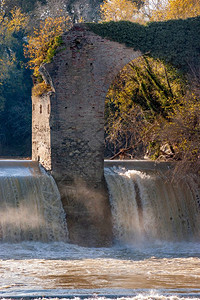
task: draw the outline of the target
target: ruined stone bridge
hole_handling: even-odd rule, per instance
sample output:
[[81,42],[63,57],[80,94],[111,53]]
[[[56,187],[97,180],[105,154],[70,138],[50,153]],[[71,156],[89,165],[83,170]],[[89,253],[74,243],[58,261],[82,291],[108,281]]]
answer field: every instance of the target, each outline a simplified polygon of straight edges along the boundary
[[[142,30],[137,36],[134,49],[125,45],[126,39],[118,29],[117,38],[121,41],[112,41],[112,28],[105,29],[102,23],[104,37],[97,33],[99,29],[92,25],[94,29],[80,23],[62,36],[63,43],[51,63],[41,66],[40,71],[46,82],[51,85],[52,91],[40,97],[32,97],[32,160],[39,160],[44,167],[51,172],[57,182],[62,196],[64,207],[67,212],[71,240],[80,244],[101,245],[110,240],[111,232],[110,214],[104,182],[104,102],[109,87],[120,70],[131,61],[142,55],[147,49],[147,34]],[[160,48],[160,44],[155,45],[159,40],[154,32],[150,49],[152,55],[159,57],[159,52],[155,49]],[[166,57],[166,45],[166,41],[162,46]],[[188,31],[186,26],[185,37]],[[125,23],[121,23],[124,29]]]

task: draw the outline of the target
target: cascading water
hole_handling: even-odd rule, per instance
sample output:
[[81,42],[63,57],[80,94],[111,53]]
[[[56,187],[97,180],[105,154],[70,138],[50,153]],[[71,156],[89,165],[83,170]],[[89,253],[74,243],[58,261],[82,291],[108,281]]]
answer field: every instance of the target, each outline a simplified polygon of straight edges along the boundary
[[[120,242],[109,248],[85,248],[62,241],[67,241],[67,231],[65,217],[57,188],[54,181],[44,170],[39,168],[37,163],[26,161],[0,161],[0,294],[0,298],[19,299],[71,299],[77,297],[76,299],[120,299],[145,300],[200,299],[200,252],[199,241],[200,215],[199,200],[191,187],[191,182],[186,181],[184,185],[175,186],[166,181],[165,165],[160,164],[157,169],[153,163],[147,162],[114,161],[105,162],[105,174],[110,190],[114,229],[116,238]],[[185,243],[184,239],[190,240]]]
[[27,241],[29,240],[46,242],[53,241],[67,241],[68,237],[67,228],[64,211],[61,204],[60,195],[55,182],[53,178],[46,173],[43,169],[40,169],[37,163],[26,161],[1,161],[0,164],[0,240],[4,242],[14,242]]
[[117,240],[123,243],[135,243],[143,241],[163,240],[166,241],[196,241],[200,240],[200,212],[199,197],[188,178],[180,183],[173,183],[168,180],[166,176],[166,171],[161,170],[148,170],[140,171],[136,169],[128,170],[124,167],[107,167],[105,170],[105,176],[108,186],[113,218],[114,233]]

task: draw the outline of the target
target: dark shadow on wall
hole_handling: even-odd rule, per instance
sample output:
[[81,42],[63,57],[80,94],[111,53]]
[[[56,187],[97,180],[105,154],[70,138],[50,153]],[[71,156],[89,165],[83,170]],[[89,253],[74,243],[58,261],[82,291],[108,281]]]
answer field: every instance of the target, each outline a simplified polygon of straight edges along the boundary
[[93,23],[88,23],[87,26],[95,33],[103,37],[117,42],[126,44],[127,47],[131,47],[136,51],[140,51],[144,54],[148,54],[154,58],[158,58],[165,61],[166,63],[170,63],[176,67],[184,71],[189,71],[191,63],[192,65],[200,64],[200,17],[196,17],[183,20],[173,20],[162,22],[153,22],[143,25],[126,21],[102,23],[97,24]]

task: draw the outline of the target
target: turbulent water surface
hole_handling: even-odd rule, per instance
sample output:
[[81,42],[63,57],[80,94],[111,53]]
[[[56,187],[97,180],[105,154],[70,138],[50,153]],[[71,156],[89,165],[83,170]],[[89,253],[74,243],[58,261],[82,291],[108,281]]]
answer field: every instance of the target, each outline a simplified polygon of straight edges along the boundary
[[30,240],[47,242],[50,241],[67,241],[68,239],[67,225],[64,211],[61,203],[59,191],[53,178],[46,173],[43,168],[39,167],[38,162],[24,161],[0,160],[0,241],[7,242],[19,242],[25,240]]
[[135,296],[139,294],[150,295],[151,293],[163,295],[178,295],[178,297],[190,297],[194,296],[200,299],[200,248],[198,243],[165,243],[157,241],[153,244],[128,245],[123,247],[115,246],[111,248],[102,248],[98,249],[92,248],[88,249],[60,242],[51,243],[29,242],[24,242],[17,244],[10,244],[4,243],[0,245],[0,279],[1,277],[0,294],[1,297],[32,296],[36,297],[47,296],[52,297],[56,296],[65,297],[72,295],[91,295],[95,293],[98,295],[108,295],[118,297],[126,295]]
[[0,203],[1,207],[0,220],[0,298],[31,298],[35,299],[46,297],[52,299],[58,297],[63,299],[74,298],[102,299],[106,298],[157,299],[200,299],[200,266],[199,217],[198,194],[193,192],[189,183],[178,188],[169,184],[157,173],[138,170],[127,170],[123,168],[108,168],[105,172],[110,194],[115,238],[115,244],[110,248],[85,248],[67,243],[67,228],[63,218],[63,211],[60,204],[58,192],[53,179],[31,163],[0,162]]
[[[171,182],[167,172],[160,165],[157,170],[151,166],[152,162],[143,162],[143,167],[146,166],[147,170],[136,170],[137,165],[135,161],[136,169],[128,169],[120,166],[105,168],[105,176],[108,186],[112,211],[114,230],[115,236],[117,240],[123,243],[146,240],[151,241],[157,239],[167,241],[178,241],[189,240],[200,241],[200,197],[198,189],[195,186],[195,182],[190,178],[185,178],[180,182]],[[132,166],[129,162],[128,166]],[[138,165],[141,167],[141,163]]]

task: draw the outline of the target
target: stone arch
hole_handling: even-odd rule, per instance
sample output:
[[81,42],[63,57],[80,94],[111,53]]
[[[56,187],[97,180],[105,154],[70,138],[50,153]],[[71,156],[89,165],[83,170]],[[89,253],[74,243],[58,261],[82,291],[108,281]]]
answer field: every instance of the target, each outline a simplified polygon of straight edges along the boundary
[[[51,105],[51,116],[49,125],[51,138],[51,166],[52,172],[56,178],[66,176],[70,179],[77,177],[86,178],[93,181],[101,182],[103,177],[103,159],[104,137],[104,104],[107,91],[116,76],[123,67],[135,58],[141,56],[141,52],[129,48],[122,44],[105,39],[88,30],[86,26],[82,25],[76,25],[67,33],[63,37],[63,44],[58,53],[54,58],[52,63],[43,65],[40,70],[46,82],[52,85],[54,93],[54,97],[49,97]],[[37,152],[34,147],[33,152],[33,160],[37,157]],[[33,147],[37,144],[34,139]],[[33,135],[37,138],[37,134]]]
[[[44,79],[51,86],[52,91],[41,97],[32,97],[34,110],[32,116],[32,159],[37,160],[40,156],[40,163],[52,173],[57,182],[67,216],[70,240],[81,245],[98,246],[109,244],[112,238],[112,231],[111,216],[103,174],[104,166],[104,106],[107,90],[120,70],[131,61],[149,51],[153,57],[164,59],[170,63],[175,59],[175,65],[185,67],[185,63],[190,57],[190,61],[199,61],[199,46],[195,24],[200,24],[200,18],[191,18],[193,19],[154,23],[144,26],[130,22],[94,24],[86,25],[82,24],[76,25],[62,37],[63,44],[58,50],[51,63],[41,66],[40,71]],[[128,48],[122,41],[132,47],[136,47],[141,51],[134,51],[133,48]],[[43,108],[43,114],[39,113],[40,104]],[[116,41],[112,41],[100,36],[106,36]],[[180,34],[180,39],[177,38],[177,30]]]
[[84,25],[76,25],[67,33],[63,35],[63,44],[51,63],[41,66],[40,71],[45,81],[52,86],[52,91],[41,97],[32,97],[33,105],[37,108],[43,105],[43,114],[39,114],[38,109],[33,110],[32,143],[32,152],[33,160],[40,158],[40,162],[46,169],[50,171],[56,180],[61,194],[63,203],[67,216],[70,237],[71,241],[83,245],[97,246],[109,244],[112,235],[111,214],[108,202],[108,196],[104,181],[104,116],[105,98],[109,87],[120,70],[128,63],[141,55],[141,53],[116,42],[105,39],[88,30]]

